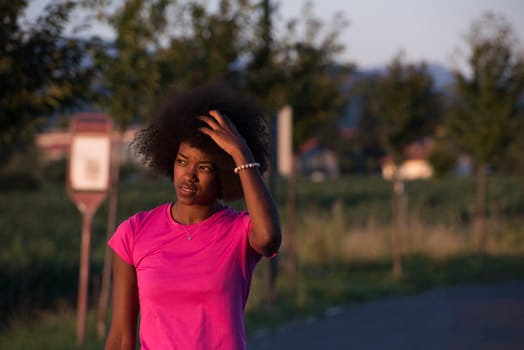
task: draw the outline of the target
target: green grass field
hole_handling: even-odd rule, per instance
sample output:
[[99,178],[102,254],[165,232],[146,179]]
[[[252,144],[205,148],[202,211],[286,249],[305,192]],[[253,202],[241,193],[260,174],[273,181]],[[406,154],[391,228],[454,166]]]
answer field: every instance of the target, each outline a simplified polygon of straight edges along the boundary
[[[330,182],[314,183],[299,178],[298,186],[295,230],[297,251],[296,284],[291,287],[286,269],[289,224],[286,215],[286,181],[277,182],[276,197],[281,213],[285,240],[278,259],[279,273],[276,283],[276,300],[270,308],[265,301],[267,261],[262,262],[256,272],[246,312],[246,326],[249,332],[315,313],[333,305],[353,303],[393,295],[413,293],[443,285],[466,283],[485,283],[524,278],[524,190],[520,179],[503,177],[490,177],[488,183],[488,255],[481,263],[477,258],[471,232],[473,205],[475,193],[474,180],[470,178],[454,178],[408,183],[408,220],[404,234],[404,272],[401,279],[392,279],[390,259],[391,191],[389,183],[377,177],[349,177]],[[19,349],[72,349],[75,343],[75,312],[80,244],[81,215],[69,199],[62,184],[44,184],[36,191],[0,192],[0,320],[0,348]],[[167,180],[156,181],[143,180],[133,183],[129,182],[121,184],[118,222],[139,210],[144,210],[173,199],[173,192]],[[107,202],[97,212],[93,225],[90,300],[93,307],[97,302],[106,236]],[[96,339],[92,312],[86,342],[86,349],[101,349],[102,340]],[[232,204],[241,209],[242,202]]]

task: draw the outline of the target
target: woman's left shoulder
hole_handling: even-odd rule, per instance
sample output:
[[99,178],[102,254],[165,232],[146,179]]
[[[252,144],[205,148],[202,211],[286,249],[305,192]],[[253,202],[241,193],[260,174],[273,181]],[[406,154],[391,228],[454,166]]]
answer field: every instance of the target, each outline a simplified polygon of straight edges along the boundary
[[222,216],[224,219],[233,220],[237,220],[242,219],[246,217],[249,217],[249,213],[247,211],[243,210],[238,210],[232,207],[228,206],[224,206],[221,211],[222,212]]
[[241,224],[246,227],[250,225],[251,220],[248,212],[244,210],[238,210],[228,206],[224,206],[220,212],[220,214],[218,218],[218,222],[225,224],[232,224],[237,225]]

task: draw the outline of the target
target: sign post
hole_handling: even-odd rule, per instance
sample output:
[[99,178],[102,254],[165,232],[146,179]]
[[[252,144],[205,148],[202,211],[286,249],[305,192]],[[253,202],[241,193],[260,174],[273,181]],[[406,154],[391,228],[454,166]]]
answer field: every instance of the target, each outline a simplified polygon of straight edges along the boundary
[[104,114],[88,113],[82,113],[74,116],[70,124],[71,143],[70,144],[67,183],[67,193],[82,214],[82,221],[81,244],[77,312],[77,344],[80,348],[84,345],[86,324],[90,254],[91,229],[93,216],[98,208],[106,198],[109,191],[110,181],[111,142],[113,125],[111,119]]

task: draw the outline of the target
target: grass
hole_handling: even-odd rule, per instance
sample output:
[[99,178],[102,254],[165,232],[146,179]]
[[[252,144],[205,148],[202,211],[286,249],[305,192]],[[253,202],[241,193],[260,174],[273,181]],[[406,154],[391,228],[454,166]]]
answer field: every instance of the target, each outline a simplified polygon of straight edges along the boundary
[[[474,178],[455,178],[408,183],[408,223],[403,233],[404,251],[404,273],[401,279],[392,279],[390,259],[391,191],[389,183],[377,177],[349,177],[326,183],[313,183],[299,178],[295,226],[289,226],[286,208],[286,181],[278,182],[275,195],[281,214],[285,240],[278,258],[279,274],[276,283],[277,298],[270,307],[265,300],[267,261],[262,261],[255,274],[251,293],[246,310],[246,327],[250,334],[258,329],[277,326],[281,323],[319,313],[334,305],[348,304],[390,296],[414,293],[441,286],[468,283],[495,283],[499,281],[524,278],[524,190],[517,178],[490,177],[488,183],[488,253],[482,264],[476,255],[471,233],[474,193]],[[72,349],[75,343],[75,312],[81,220],[79,212],[68,198],[63,184],[45,183],[36,191],[0,192],[0,320],[0,348],[19,349]],[[121,184],[118,222],[139,210],[144,210],[174,199],[168,181],[141,181]],[[92,308],[96,305],[106,238],[107,202],[96,213],[93,224],[90,301]],[[293,279],[286,272],[291,228],[295,233],[297,259],[296,284],[289,284]],[[101,349],[102,343],[94,334],[94,314],[90,313],[86,349]],[[233,203],[235,207],[242,208],[242,203]]]
[[[77,348],[76,329],[76,315],[73,310],[69,309],[51,313],[43,313],[39,315],[37,320],[30,321],[26,320],[18,320],[12,321],[6,330],[0,334],[0,348],[14,350],[25,350],[29,349],[40,350],[68,350]],[[89,312],[85,341],[83,349],[88,350],[99,350],[103,348],[103,339],[98,339],[95,333],[95,316],[93,312]]]

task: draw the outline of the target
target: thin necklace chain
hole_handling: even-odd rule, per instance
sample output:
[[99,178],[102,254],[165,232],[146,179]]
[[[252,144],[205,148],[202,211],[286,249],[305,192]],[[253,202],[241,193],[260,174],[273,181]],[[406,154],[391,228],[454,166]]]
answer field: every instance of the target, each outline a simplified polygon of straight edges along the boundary
[[[179,220],[178,221],[182,227],[189,241],[191,241],[193,240],[193,236],[199,231],[200,227],[198,227],[191,235],[187,228],[188,225],[184,224],[180,221],[180,215],[179,215],[177,203],[174,204],[174,209],[176,216]],[[217,209],[216,207],[212,214],[217,213],[215,212],[219,211],[222,206],[220,204]]]
[[[182,223],[182,227],[187,236],[189,241],[192,241],[193,237],[192,236],[188,231],[185,225],[183,224]],[[196,231],[192,233],[195,234],[198,230],[199,229],[195,230]]]

